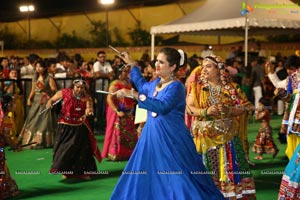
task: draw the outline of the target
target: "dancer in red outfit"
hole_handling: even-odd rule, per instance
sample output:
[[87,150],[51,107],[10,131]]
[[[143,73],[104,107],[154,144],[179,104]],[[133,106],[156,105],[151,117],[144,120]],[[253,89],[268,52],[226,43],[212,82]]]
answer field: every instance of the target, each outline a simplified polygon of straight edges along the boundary
[[50,108],[54,103],[61,99],[63,103],[62,102],[61,116],[58,121],[57,133],[53,150],[53,163],[50,172],[57,174],[62,174],[63,178],[78,177],[76,178],[90,179],[92,174],[96,174],[97,168],[93,155],[100,163],[101,159],[101,154],[97,146],[96,140],[88,121],[87,116],[92,115],[93,111],[92,99],[85,91],[86,81],[79,79],[73,81],[73,88],[67,88],[57,92],[47,103],[47,108]]

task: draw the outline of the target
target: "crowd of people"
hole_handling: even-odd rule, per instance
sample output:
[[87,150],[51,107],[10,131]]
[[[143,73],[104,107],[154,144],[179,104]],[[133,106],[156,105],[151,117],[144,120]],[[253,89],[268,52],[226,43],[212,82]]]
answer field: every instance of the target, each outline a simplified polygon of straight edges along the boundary
[[[298,169],[299,165],[299,81],[300,55],[296,54],[289,57],[278,55],[266,58],[264,54],[258,53],[251,56],[248,66],[243,66],[243,57],[239,48],[232,47],[225,60],[213,54],[212,46],[206,45],[200,57],[195,54],[189,58],[184,51],[166,47],[161,49],[153,61],[146,51],[140,60],[133,60],[129,52],[122,52],[111,61],[107,59],[105,51],[98,51],[94,61],[86,61],[77,53],[72,59],[64,53],[59,53],[56,58],[41,59],[37,54],[32,54],[23,59],[23,65],[16,59],[2,58],[0,71],[1,81],[0,149],[4,149],[4,145],[12,145],[15,150],[30,149],[53,148],[53,162],[50,168],[50,173],[57,174],[61,172],[63,179],[74,178],[90,180],[97,170],[95,159],[100,162],[104,159],[112,161],[129,160],[115,188],[110,199],[143,199],[146,195],[152,199],[241,199],[256,199],[256,190],[250,166],[254,166],[249,155],[249,149],[258,155],[252,159],[263,160],[263,154],[271,154],[274,158],[279,150],[274,141],[270,121],[272,114],[283,115],[283,120],[279,134],[280,143],[287,143],[286,153],[290,161],[283,176],[279,194],[279,198],[297,199],[300,193]],[[18,194],[17,185],[7,172],[8,179],[0,178],[0,188],[4,198]],[[254,116],[261,123],[257,136],[251,149],[247,137],[249,119]],[[103,125],[105,120],[104,144],[101,153],[94,135]],[[137,107],[147,110],[146,120],[138,124],[135,123]],[[0,160],[0,169],[6,169],[6,163]],[[5,154],[3,150],[0,156],[5,162]],[[26,102],[25,110],[22,102]]]

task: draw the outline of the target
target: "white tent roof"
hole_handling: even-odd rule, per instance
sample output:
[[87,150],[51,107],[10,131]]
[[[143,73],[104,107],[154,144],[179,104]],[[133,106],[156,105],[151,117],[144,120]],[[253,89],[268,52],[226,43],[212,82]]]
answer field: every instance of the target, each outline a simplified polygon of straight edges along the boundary
[[151,34],[184,33],[202,33],[206,31],[210,34],[214,33],[218,34],[219,30],[229,29],[228,31],[221,33],[224,34],[237,34],[230,29],[243,31],[240,29],[245,27],[245,16],[241,16],[242,7],[242,3],[245,3],[253,8],[253,12],[247,13],[249,28],[254,28],[258,34],[267,29],[269,33],[271,29],[300,29],[300,6],[288,0],[259,0],[261,1],[253,0],[247,0],[243,1],[239,0],[207,0],[207,2],[201,7],[196,10],[192,13],[174,21],[164,25],[155,26],[151,27]]
[[[155,35],[162,34],[170,34],[172,33],[191,34],[222,35],[237,35],[245,34],[245,65],[247,65],[248,41],[248,32],[253,35],[262,34],[268,35],[294,32],[298,29],[300,29],[300,6],[288,0],[239,0],[208,0],[205,4],[191,13],[181,18],[167,24],[151,27],[150,34],[151,32],[151,55],[153,60],[154,54]],[[245,15],[240,14],[244,5],[249,5],[253,10]]]

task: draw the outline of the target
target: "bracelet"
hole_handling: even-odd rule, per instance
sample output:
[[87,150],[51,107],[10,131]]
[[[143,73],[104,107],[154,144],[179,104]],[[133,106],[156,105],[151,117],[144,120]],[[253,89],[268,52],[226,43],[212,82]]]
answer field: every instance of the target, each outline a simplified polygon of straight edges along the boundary
[[200,115],[201,116],[205,118],[207,117],[207,109],[202,109]]
[[114,112],[118,114],[119,112],[117,108],[116,109],[115,107]]
[[134,92],[134,88],[132,88],[131,91],[131,95],[132,99],[135,99]]
[[287,91],[283,91],[285,92],[278,95],[280,97],[278,98],[283,98],[284,99],[288,97],[288,92]]

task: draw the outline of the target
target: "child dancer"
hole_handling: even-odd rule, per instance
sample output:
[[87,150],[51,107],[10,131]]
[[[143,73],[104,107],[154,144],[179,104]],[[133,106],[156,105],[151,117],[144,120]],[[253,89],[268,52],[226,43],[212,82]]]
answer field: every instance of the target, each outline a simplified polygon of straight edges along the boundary
[[272,128],[270,125],[270,119],[271,117],[269,109],[271,105],[270,99],[263,97],[259,100],[259,105],[256,116],[255,116],[257,121],[258,119],[261,123],[260,128],[256,137],[252,150],[254,153],[258,154],[254,159],[258,160],[262,160],[263,158],[263,154],[272,154],[274,159],[277,154],[279,150],[274,142],[272,135]]

